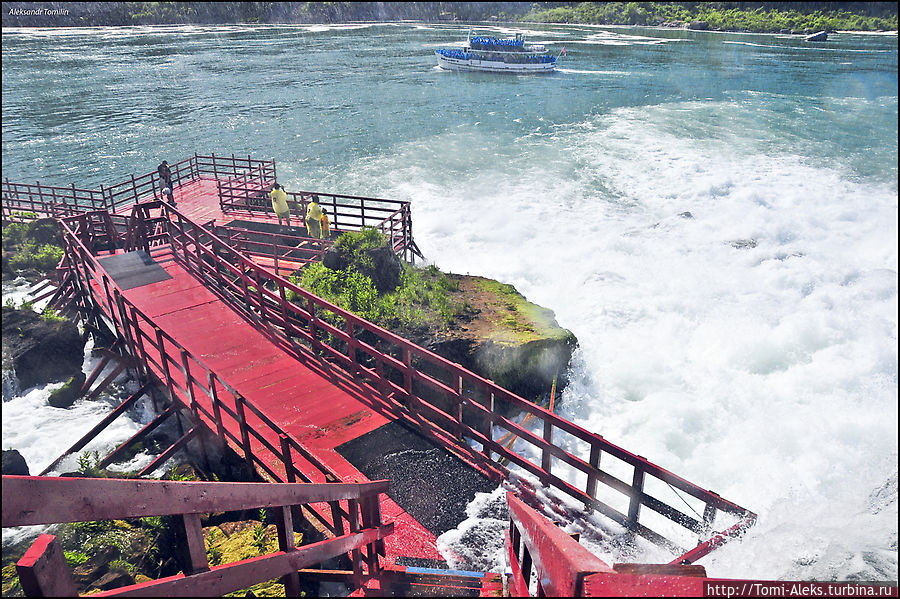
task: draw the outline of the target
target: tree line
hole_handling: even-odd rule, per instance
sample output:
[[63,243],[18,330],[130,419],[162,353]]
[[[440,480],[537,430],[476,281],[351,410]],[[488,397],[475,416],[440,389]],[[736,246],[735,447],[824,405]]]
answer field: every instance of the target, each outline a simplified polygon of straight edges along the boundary
[[765,32],[808,29],[897,30],[897,4],[892,2],[216,2],[3,2],[2,27],[118,26],[164,24],[321,23],[364,21],[424,20],[584,23],[618,25],[664,25],[704,21],[713,29]]

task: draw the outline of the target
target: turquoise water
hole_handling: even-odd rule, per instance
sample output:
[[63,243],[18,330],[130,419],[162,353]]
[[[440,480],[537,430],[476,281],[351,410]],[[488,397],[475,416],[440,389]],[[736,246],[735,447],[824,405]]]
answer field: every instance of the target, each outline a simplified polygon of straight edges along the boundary
[[[428,259],[445,270],[489,276],[513,284],[530,299],[548,307],[580,340],[570,384],[559,403],[564,416],[643,456],[760,514],[759,522],[740,543],[729,544],[703,561],[713,576],[840,580],[897,580],[897,105],[897,36],[833,34],[825,44],[810,44],[794,37],[580,26],[530,26],[527,39],[567,53],[554,75],[525,77],[440,71],[432,50],[462,45],[468,29],[461,25],[392,23],[334,26],[104,28],[81,30],[4,30],[2,40],[2,174],[9,179],[86,186],[112,183],[198,152],[274,158],[285,187],[412,200],[415,238]],[[489,524],[475,514],[444,542],[465,557],[458,538]],[[4,448],[16,442],[15,433],[4,426]],[[511,29],[483,27],[479,33],[507,34]]]

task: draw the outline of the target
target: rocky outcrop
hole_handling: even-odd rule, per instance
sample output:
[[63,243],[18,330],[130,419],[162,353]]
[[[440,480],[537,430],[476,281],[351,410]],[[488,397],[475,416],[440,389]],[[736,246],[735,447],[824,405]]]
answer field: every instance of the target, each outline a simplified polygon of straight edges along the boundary
[[46,320],[31,310],[19,310],[8,307],[2,307],[2,336],[3,368],[14,370],[21,389],[51,382],[65,381],[79,373],[83,362],[86,339],[80,334],[74,322],[59,320]]
[[537,401],[549,396],[554,378],[557,378],[557,394],[566,386],[569,363],[578,341],[571,332],[559,326],[552,311],[530,302],[512,286],[481,277],[459,275],[460,293],[472,308],[473,316],[466,322],[450,329],[428,333],[417,341],[436,353],[488,379],[530,401]]
[[85,382],[86,378],[85,374],[80,370],[75,374],[61,387],[53,391],[48,398],[48,404],[54,407],[61,408],[69,408],[81,395],[81,390]]
[[[362,274],[368,276],[372,281],[379,293],[383,293],[396,289],[400,281],[402,267],[398,257],[391,249],[385,246],[359,249],[346,247],[336,244],[327,251],[322,260],[323,265],[332,270],[346,270],[352,259],[355,268]],[[355,256],[351,257],[352,252]]]
[[13,449],[14,450],[2,450],[2,475],[22,475],[26,476],[30,475],[27,464],[23,456],[18,451]]

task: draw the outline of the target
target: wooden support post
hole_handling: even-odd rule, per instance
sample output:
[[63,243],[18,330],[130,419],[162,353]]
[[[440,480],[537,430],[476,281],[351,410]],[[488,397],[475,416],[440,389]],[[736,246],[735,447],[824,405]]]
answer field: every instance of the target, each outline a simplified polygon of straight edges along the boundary
[[[285,552],[291,552],[296,550],[294,539],[293,521],[291,511],[291,506],[282,506],[275,509],[276,527],[278,536],[279,550]],[[295,571],[282,577],[281,581],[284,586],[286,597],[298,597],[301,595],[299,574]]]
[[[601,450],[599,443],[592,443],[589,460],[589,464],[595,468],[599,469]],[[592,498],[596,498],[596,494],[598,479],[594,474],[588,474],[588,477],[586,489],[586,493]]]
[[77,589],[71,572],[66,562],[62,549],[55,536],[48,534],[41,534],[16,564],[16,569],[25,597],[73,597],[77,595]]
[[254,467],[252,447],[250,441],[248,426],[246,420],[244,405],[244,398],[240,395],[236,395],[235,400],[236,410],[242,442],[242,447],[244,451],[247,464],[250,469],[250,473],[254,472]]
[[187,553],[186,557],[188,561],[184,568],[184,575],[190,575],[210,570],[206,552],[200,515],[197,513],[186,513],[182,517],[187,546]]
[[[489,416],[484,416],[483,429],[482,433],[486,437],[488,441],[493,441],[493,421]],[[487,409],[490,414],[494,414],[495,410],[495,396],[492,391],[489,393]],[[485,444],[482,449],[482,453],[486,457],[488,461],[492,461],[492,453],[489,444]]]
[[642,502],[644,475],[644,471],[639,465],[635,465],[632,486],[632,494],[629,505],[628,516],[628,524],[634,526],[637,522],[639,517],[640,509]]
[[[542,448],[541,452],[542,458],[542,463],[541,467],[544,473],[541,477],[544,484],[548,486],[551,472],[552,458],[550,451],[546,448]],[[543,438],[547,443],[552,445],[553,441],[553,424],[545,418],[543,426]]]
[[138,391],[123,402],[96,425],[86,434],[42,471],[38,476],[44,476],[54,468],[67,456],[83,448],[119,416],[129,409],[136,401],[146,393],[148,387],[145,383]]
[[292,459],[290,442],[287,436],[283,433],[279,435],[282,454],[282,459],[285,469],[287,482],[292,483],[296,481],[295,470]]
[[221,407],[216,386],[216,379],[211,371],[207,371],[207,379],[216,427],[217,434],[223,443],[227,445],[227,439],[224,428],[221,412]]
[[331,513],[333,524],[333,533],[337,536],[341,536],[344,534],[343,519],[340,508],[340,505],[338,501],[330,501],[329,505],[331,509]]
[[98,463],[97,468],[104,468],[118,459],[131,444],[145,437],[176,411],[174,405],[169,407],[161,414],[126,441],[121,444],[111,453]]
[[[359,503],[357,499],[353,498],[348,500],[349,522],[350,532],[357,532],[360,530],[359,521]],[[352,569],[358,586],[361,585],[362,572],[361,551],[357,548],[353,548],[351,552]]]
[[138,476],[146,476],[161,466],[173,455],[183,447],[198,433],[199,428],[191,428],[174,443],[155,459],[149,465],[139,472]]

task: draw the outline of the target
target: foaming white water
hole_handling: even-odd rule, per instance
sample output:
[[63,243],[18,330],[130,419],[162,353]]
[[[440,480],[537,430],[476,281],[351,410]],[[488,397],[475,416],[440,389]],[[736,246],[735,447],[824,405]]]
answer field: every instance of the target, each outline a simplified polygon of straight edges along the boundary
[[417,244],[443,270],[484,275],[513,284],[531,300],[555,310],[559,324],[572,330],[580,341],[573,381],[561,398],[560,413],[615,443],[760,514],[758,524],[740,541],[716,552],[703,562],[717,576],[801,579],[897,579],[897,186],[861,178],[837,158],[821,157],[767,122],[747,123],[747,107],[723,102],[705,106],[676,104],[624,109],[575,125],[514,140],[484,136],[477,126],[461,127],[360,165],[344,181],[377,181],[383,196],[412,198]]
[[[138,384],[128,380],[126,373],[121,374],[104,393],[94,400],[79,399],[70,408],[57,408],[47,404],[51,392],[61,387],[64,383],[52,383],[21,390],[13,372],[3,371],[3,386],[2,446],[4,450],[15,449],[24,457],[31,475],[39,474],[94,426],[110,413],[127,397],[138,390]],[[52,475],[75,471],[79,468],[79,457],[85,452],[97,452],[103,457],[151,421],[155,414],[148,398],[142,398],[128,412],[117,419],[79,451],[66,457],[47,474]],[[28,291],[31,285],[21,279],[3,285],[3,301],[18,305],[29,298]],[[3,545],[18,543],[42,533],[47,528],[30,526],[3,530]],[[154,456],[142,450],[126,464],[114,465],[110,470],[127,471],[140,470],[151,463]],[[93,342],[90,338],[86,345],[82,371],[90,376],[101,360],[92,356]],[[108,365],[98,379],[103,380],[112,370],[114,365]],[[35,310],[41,310],[45,301],[35,303]]]

